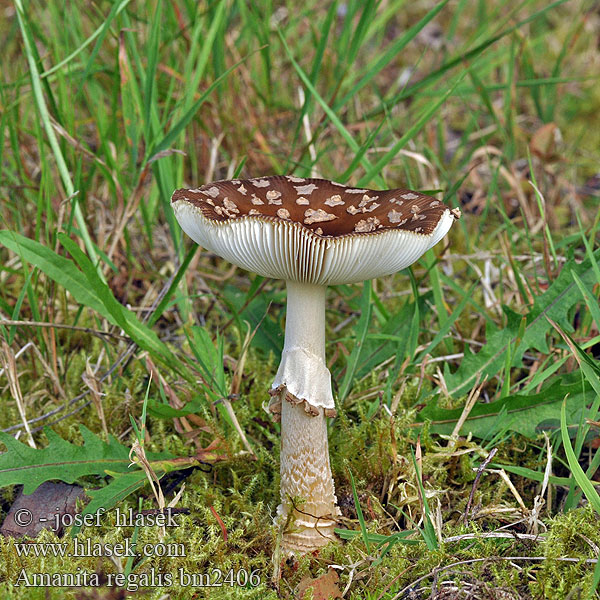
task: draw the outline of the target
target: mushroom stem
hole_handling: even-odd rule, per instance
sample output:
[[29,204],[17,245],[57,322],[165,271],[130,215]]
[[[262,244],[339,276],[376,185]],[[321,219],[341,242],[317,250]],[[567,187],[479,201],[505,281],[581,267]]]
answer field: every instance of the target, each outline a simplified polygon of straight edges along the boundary
[[296,348],[301,348],[311,353],[325,364],[325,310],[326,286],[317,285],[291,281],[287,281],[287,303],[285,333],[284,353],[291,351]]
[[326,413],[333,411],[330,375],[325,363],[325,287],[288,281],[285,341],[281,364],[274,385],[278,389],[281,402],[281,504],[277,510],[286,523],[283,539],[283,551],[304,554],[322,547],[334,538],[334,528],[339,514],[329,460]]

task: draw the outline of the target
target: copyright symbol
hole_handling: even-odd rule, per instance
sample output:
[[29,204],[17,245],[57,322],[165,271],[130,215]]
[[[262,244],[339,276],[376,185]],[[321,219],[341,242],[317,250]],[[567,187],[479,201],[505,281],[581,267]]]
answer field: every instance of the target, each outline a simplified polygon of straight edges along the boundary
[[16,511],[14,515],[14,520],[17,525],[23,527],[27,526],[31,524],[33,520],[32,512],[25,508]]

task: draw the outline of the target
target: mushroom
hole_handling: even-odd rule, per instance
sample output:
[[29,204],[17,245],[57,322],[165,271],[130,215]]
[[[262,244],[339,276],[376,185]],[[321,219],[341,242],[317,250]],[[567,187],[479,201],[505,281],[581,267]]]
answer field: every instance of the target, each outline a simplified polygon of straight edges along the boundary
[[330,374],[325,362],[325,299],[327,285],[354,283],[393,273],[406,268],[444,237],[459,214],[434,198],[413,191],[398,189],[380,191],[352,188],[326,180],[283,176],[243,180],[219,181],[194,189],[181,189],[174,192],[171,204],[180,226],[194,241],[236,265],[262,276],[286,280],[287,304],[284,347],[279,367],[270,391],[271,399],[268,409],[281,420],[280,491],[281,499],[278,514],[284,526],[283,551],[303,554],[319,548],[335,537],[334,529],[339,514],[329,460],[326,418],[336,416]]

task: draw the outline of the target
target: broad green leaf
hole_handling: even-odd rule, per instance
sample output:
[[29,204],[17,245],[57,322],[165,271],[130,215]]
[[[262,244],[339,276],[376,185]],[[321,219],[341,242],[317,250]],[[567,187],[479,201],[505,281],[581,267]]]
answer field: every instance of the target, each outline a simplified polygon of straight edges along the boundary
[[159,402],[155,400],[149,399],[147,404],[149,412],[155,417],[169,419],[177,417],[180,417],[200,412],[206,408],[206,402],[197,397],[186,403],[184,407],[180,409],[176,409],[172,407],[167,403]]
[[[587,287],[583,283],[577,273],[572,272],[572,276],[577,285],[595,322],[597,328],[600,328],[600,306],[598,297],[594,297],[593,292]],[[600,279],[597,273],[595,277],[592,281],[592,286],[600,283]]]
[[26,261],[35,266],[71,293],[76,301],[94,310],[114,325],[121,327],[141,348],[147,350],[190,379],[191,376],[152,329],[140,322],[136,315],[118,302],[109,287],[99,276],[96,269],[88,258],[70,238],[63,234],[58,235],[61,242],[77,261],[83,272],[78,269],[74,262],[57,254],[49,248],[35,241],[8,230],[2,230],[0,234],[0,243],[19,255]]
[[[578,422],[578,418],[584,406],[583,401],[584,395],[581,383],[565,384],[556,379],[553,384],[539,393],[530,395],[512,395],[491,403],[479,403],[474,406],[461,430],[465,435],[468,431],[478,438],[487,438],[493,430],[500,426],[507,430],[518,432],[527,437],[534,438],[545,429],[559,429],[561,404],[565,396],[569,394],[567,409],[570,423]],[[419,422],[432,421],[431,431],[443,434],[450,434],[462,412],[462,408],[448,410],[439,408],[436,401],[431,401],[417,416]],[[506,411],[501,423],[497,423],[497,416]]]
[[[493,376],[501,370],[505,359],[505,355],[510,349],[510,343],[517,338],[522,317],[526,320],[524,332],[520,342],[515,350],[511,367],[521,367],[523,354],[530,349],[535,349],[545,354],[549,352],[546,337],[551,326],[546,316],[559,324],[564,331],[572,332],[573,328],[569,320],[569,314],[572,307],[581,300],[580,290],[574,279],[575,273],[583,286],[592,286],[595,282],[595,275],[593,266],[589,258],[578,264],[573,259],[564,266],[557,278],[552,283],[546,292],[535,298],[534,304],[530,312],[523,316],[518,314],[506,307],[503,308],[507,318],[507,325],[500,329],[488,325],[486,336],[487,344],[475,355],[466,347],[462,363],[455,373],[450,373],[449,367],[445,367],[444,376],[450,395],[455,397],[465,394],[473,387],[478,376]],[[600,249],[593,254],[596,261],[600,258]]]
[[[81,477],[88,475],[96,475],[105,476],[107,471],[123,473],[131,472],[129,454],[130,448],[121,444],[110,434],[105,442],[80,423],[79,428],[84,441],[82,447],[64,440],[49,427],[44,430],[49,442],[45,448],[37,449],[32,448],[4,432],[0,432],[0,440],[8,450],[0,455],[0,487],[16,484],[23,484],[23,493],[30,494],[41,484],[49,480],[60,480],[71,484]],[[146,452],[149,461],[169,459],[174,456],[166,452],[156,453]]]
[[[82,514],[91,514],[102,508],[109,510],[126,497],[144,485],[147,480],[146,473],[130,460],[130,447],[120,444],[111,434],[105,442],[80,423],[79,427],[84,443],[80,446],[64,440],[49,427],[44,430],[49,443],[45,448],[35,449],[17,440],[7,433],[0,432],[0,442],[6,446],[7,451],[0,454],[0,487],[11,485],[23,485],[23,494],[31,494],[43,483],[50,480],[59,480],[72,484],[82,477],[92,475],[112,477],[109,484],[99,489],[86,486],[86,493],[91,499]],[[166,472],[184,469],[201,464],[195,457],[176,457],[167,452],[146,452],[146,456],[153,470],[159,478]],[[74,536],[80,530],[75,526],[71,532]]]
[[114,325],[118,324],[111,313],[106,308],[104,304],[94,289],[90,287],[88,280],[72,261],[57,254],[52,250],[36,241],[9,230],[1,230],[0,235],[0,243],[14,252],[27,262],[37,267],[53,280],[70,292],[77,302],[92,309]]
[[246,293],[242,292],[239,288],[231,285],[225,286],[222,292],[222,301],[226,303],[229,312],[233,317],[238,330],[243,331],[243,322],[248,322],[252,330],[258,328],[252,340],[252,347],[260,349],[266,357],[272,352],[278,361],[282,352],[284,337],[284,330],[281,316],[284,312],[278,312],[273,308],[269,309],[271,303],[275,303],[285,305],[286,295],[285,288],[268,293],[261,293],[253,297],[260,284],[260,281],[255,287],[254,291],[250,290]]
[[[400,310],[390,315],[387,321],[378,323],[373,333],[368,333],[365,339],[360,362],[357,367],[355,379],[359,379],[395,355],[400,355],[404,359],[410,331],[412,325],[411,320],[414,313],[414,304],[406,301]],[[422,315],[427,313],[428,307],[421,297],[417,300],[420,305],[419,310]]]
[[[86,505],[81,514],[84,516],[88,514],[95,514],[101,509],[107,511],[113,508],[124,499],[144,486],[148,481],[146,474],[142,469],[137,469],[127,473],[110,473],[114,476],[106,486],[99,488],[86,488],[86,495],[91,498],[90,502]],[[74,525],[71,531],[71,537],[77,535],[81,528]],[[155,471],[159,479],[164,473]]]

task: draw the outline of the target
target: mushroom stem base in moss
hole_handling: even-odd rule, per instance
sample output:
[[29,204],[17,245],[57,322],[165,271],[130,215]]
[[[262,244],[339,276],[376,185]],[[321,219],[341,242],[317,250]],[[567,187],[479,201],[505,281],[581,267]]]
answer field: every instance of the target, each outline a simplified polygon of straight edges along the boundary
[[287,305],[284,347],[281,362],[271,392],[273,398],[270,409],[281,416],[281,504],[278,509],[279,516],[286,524],[283,539],[283,551],[304,554],[322,547],[335,538],[334,529],[339,514],[329,460],[326,417],[335,415],[331,385],[331,378],[325,362],[325,286],[321,286],[287,281]]
[[286,525],[283,535],[283,551],[301,554],[309,553],[325,545],[335,539],[334,528],[340,512],[336,504],[336,499],[329,461],[326,418],[321,408],[319,415],[314,416],[306,412],[301,404],[294,404],[283,398],[281,420],[281,502],[278,511]]

